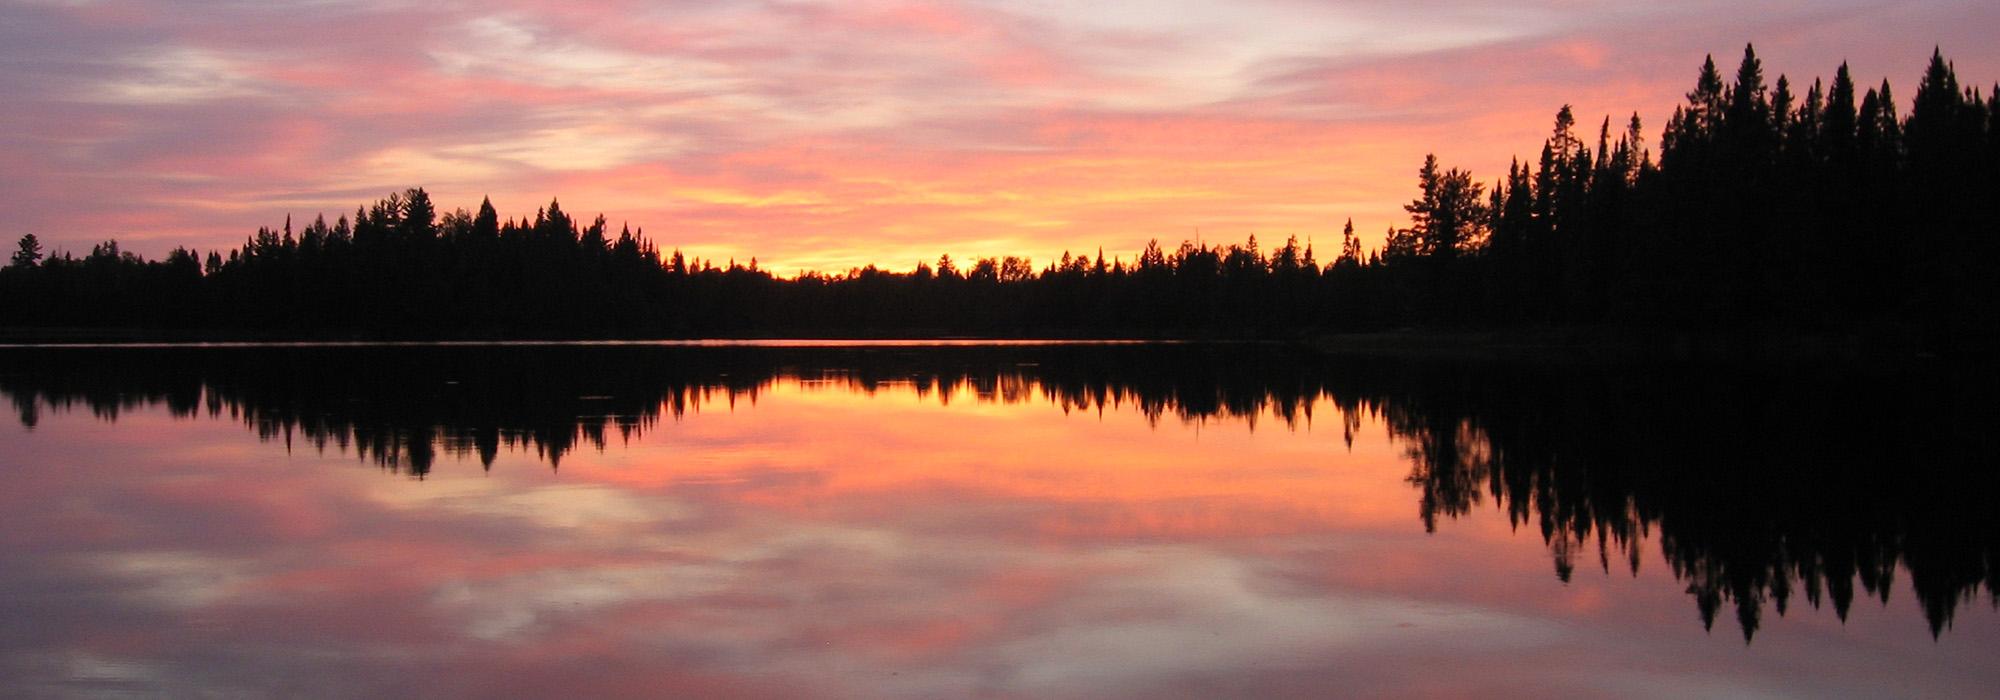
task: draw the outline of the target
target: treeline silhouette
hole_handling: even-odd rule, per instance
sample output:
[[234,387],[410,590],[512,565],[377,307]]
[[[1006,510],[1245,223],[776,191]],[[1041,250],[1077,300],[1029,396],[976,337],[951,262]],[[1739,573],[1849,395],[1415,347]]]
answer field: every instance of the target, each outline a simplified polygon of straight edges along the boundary
[[1331,451],[1374,418],[1407,448],[1418,516],[1433,529],[1486,503],[1541,535],[1564,582],[1592,559],[1607,572],[1639,567],[1648,536],[1694,599],[1703,625],[1730,609],[1748,641],[1770,608],[1782,616],[1799,599],[1845,617],[1857,597],[1888,601],[1900,566],[1934,635],[1950,625],[1958,606],[1985,594],[2000,607],[2000,518],[1987,504],[2000,489],[1992,388],[1941,372],[1731,371],[1430,362],[1381,358],[1333,358],[1271,346],[1121,345],[843,349],[757,347],[556,346],[0,350],[0,388],[29,428],[47,411],[83,408],[108,421],[137,406],[164,406],[176,416],[225,416],[290,449],[352,452],[390,472],[423,478],[443,459],[492,464],[501,451],[528,450],[554,468],[578,448],[605,449],[657,429],[688,412],[753,402],[779,381],[833,382],[851,391],[911,391],[941,401],[1041,402],[1065,411],[1138,413],[1153,421],[1274,421],[1288,429],[1338,420],[1340,431],[1325,430]]
[[[1672,328],[1780,329],[1909,338],[1932,347],[1991,347],[2000,313],[2000,287],[1979,261],[1993,258],[2000,222],[1985,204],[2000,192],[2000,85],[1984,99],[1977,88],[1961,87],[1951,64],[1934,51],[1907,117],[1900,117],[1888,81],[1862,92],[1843,63],[1828,85],[1816,80],[1803,92],[1784,75],[1767,84],[1756,52],[1747,46],[1733,81],[1725,83],[1711,58],[1662,135],[1657,163],[1647,155],[1636,114],[1620,137],[1607,117],[1590,149],[1565,106],[1536,162],[1515,165],[1481,208],[1443,183],[1413,207],[1415,252],[1439,268],[1426,299],[1446,314],[1528,323],[1623,324]],[[1486,226],[1465,225],[1456,233],[1431,211],[1455,208],[1486,215]]]
[[1565,105],[1537,158],[1517,163],[1489,191],[1469,173],[1425,159],[1408,227],[1390,230],[1382,249],[1365,253],[1349,226],[1332,262],[1291,238],[1280,246],[1152,243],[1131,259],[1069,254],[1044,267],[1018,257],[920,263],[909,273],[869,268],[780,279],[751,261],[703,261],[663,252],[640,231],[611,230],[602,216],[584,225],[553,201],[530,218],[503,219],[489,203],[442,213],[421,187],[392,195],[348,216],[261,229],[238,249],[208,253],[179,248],[160,261],[145,261],[108,240],[85,255],[45,256],[35,236],[25,236],[0,279],[0,325],[24,328],[93,327],[297,337],[673,337],[776,334],[1198,335],[1271,337],[1401,327],[1591,327],[1710,333],[1772,333],[1872,339],[1931,349],[1990,349],[2000,332],[2000,277],[1986,272],[2000,238],[1989,202],[2000,194],[2000,95],[1961,86],[1951,64],[1935,51],[1904,117],[1889,85],[1860,87],[1843,63],[1828,83],[1767,82],[1755,52],[1748,47],[1732,81],[1707,61],[1685,103],[1664,128],[1655,160],[1637,115],[1615,128],[1607,117],[1592,140]]

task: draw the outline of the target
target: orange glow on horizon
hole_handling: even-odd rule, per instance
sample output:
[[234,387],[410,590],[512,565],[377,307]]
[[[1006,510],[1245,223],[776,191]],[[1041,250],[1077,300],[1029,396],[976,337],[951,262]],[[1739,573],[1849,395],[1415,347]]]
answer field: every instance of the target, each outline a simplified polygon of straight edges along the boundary
[[1511,158],[1533,158],[1558,106],[1573,104],[1586,137],[1608,115],[1616,132],[1637,111],[1652,141],[1707,53],[1727,68],[1746,41],[1758,44],[1769,79],[1788,73],[1801,86],[1848,60],[1864,85],[1885,77],[1910,86],[1934,44],[1975,84],[2000,72],[2000,54],[1978,29],[2000,22],[2000,9],[1949,2],[1765,8],[1750,26],[1705,6],[1448,3],[1409,9],[1361,3],[1256,3],[1224,12],[1209,4],[1162,0],[1149,10],[952,2],[590,4],[519,0],[503,8],[417,8],[387,3],[326,3],[275,13],[249,7],[174,8],[135,1],[40,4],[5,9],[7,24],[50,40],[17,50],[3,116],[16,137],[0,144],[0,178],[17,204],[0,212],[0,237],[36,233],[51,251],[80,253],[107,237],[153,258],[180,244],[204,250],[235,246],[258,227],[347,213],[391,192],[422,185],[446,211],[491,197],[506,218],[521,219],[556,197],[575,215],[643,228],[661,248],[717,261],[753,259],[780,275],[861,267],[907,270],[919,261],[1023,255],[1043,266],[1068,251],[1130,260],[1149,240],[1278,243],[1294,235],[1331,259],[1347,219],[1372,248],[1387,227],[1404,225],[1417,169],[1428,152],[1492,184]]

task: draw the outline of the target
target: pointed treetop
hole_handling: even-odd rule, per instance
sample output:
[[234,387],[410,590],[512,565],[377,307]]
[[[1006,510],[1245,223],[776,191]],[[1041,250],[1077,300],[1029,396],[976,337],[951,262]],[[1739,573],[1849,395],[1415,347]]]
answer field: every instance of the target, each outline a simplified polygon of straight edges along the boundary
[[1739,67],[1736,83],[1739,90],[1748,90],[1760,92],[1764,89],[1761,67],[1761,62],[1756,56],[1753,45],[1746,44],[1742,61]]
[[34,267],[43,258],[42,247],[36,235],[31,233],[23,236],[18,242],[18,250],[12,255],[9,265],[24,268]]
[[1715,65],[1712,55],[1708,55],[1705,59],[1694,91],[1688,93],[1687,98],[1692,112],[1711,118],[1718,116],[1714,113],[1720,110],[1723,100],[1724,88],[1720,74]]

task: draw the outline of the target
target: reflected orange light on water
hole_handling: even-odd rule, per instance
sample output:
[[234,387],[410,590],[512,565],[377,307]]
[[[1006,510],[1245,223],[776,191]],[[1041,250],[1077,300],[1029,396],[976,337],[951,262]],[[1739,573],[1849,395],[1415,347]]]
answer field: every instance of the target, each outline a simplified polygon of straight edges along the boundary
[[[52,411],[5,446],[19,466],[0,502],[9,512],[0,585],[16,603],[33,590],[66,603],[22,611],[35,655],[0,647],[11,669],[73,689],[106,689],[78,666],[150,675],[140,688],[270,690],[259,674],[276,665],[306,666],[298,686],[443,695],[1020,696],[1323,695],[1370,689],[1423,693],[1578,693],[1647,679],[1746,692],[1799,662],[1799,649],[1847,634],[1916,631],[1889,611],[1858,610],[1846,625],[1808,615],[1747,654],[1731,633],[1709,636],[1693,621],[1683,588],[1652,556],[1637,575],[1587,564],[1568,584],[1555,579],[1547,546],[1485,503],[1425,534],[1409,449],[1370,408],[1349,418],[1330,398],[1313,398],[1290,425],[1276,409],[1196,420],[1146,412],[1125,397],[1079,409],[1032,380],[942,387],[782,376],[736,393],[713,389],[643,430],[565,454],[558,469],[525,445],[503,450],[489,472],[473,454],[445,454],[421,482],[342,449],[252,440],[231,416],[174,418],[141,406],[108,424],[81,412]],[[1857,671],[1826,682],[1862,683]]]
[[[578,455],[563,467],[567,475],[634,488],[668,489],[682,481],[715,485],[753,482],[756,474],[810,474],[814,477],[756,488],[740,495],[767,506],[807,511],[850,502],[893,500],[912,489],[986,499],[1090,504],[1122,511],[1101,527],[1146,528],[1149,524],[1192,536],[1211,529],[1216,536],[1244,535],[1243,527],[1269,532],[1367,525],[1403,529],[1416,509],[1414,495],[1401,478],[1410,473],[1399,446],[1389,442],[1379,421],[1365,417],[1354,450],[1342,442],[1340,409],[1323,399],[1310,408],[1314,418],[1289,429],[1275,412],[1262,411],[1253,429],[1245,417],[1186,422],[1170,415],[1152,419],[1115,404],[1103,412],[1063,406],[1033,386],[1004,386],[985,398],[969,383],[921,395],[909,384],[884,386],[872,393],[847,390],[845,385],[787,378],[756,393],[754,410],[734,411],[713,401],[669,428],[600,455]],[[1092,527],[1085,523],[1054,518],[1030,529],[1048,531]],[[689,443],[730,446],[690,454]]]

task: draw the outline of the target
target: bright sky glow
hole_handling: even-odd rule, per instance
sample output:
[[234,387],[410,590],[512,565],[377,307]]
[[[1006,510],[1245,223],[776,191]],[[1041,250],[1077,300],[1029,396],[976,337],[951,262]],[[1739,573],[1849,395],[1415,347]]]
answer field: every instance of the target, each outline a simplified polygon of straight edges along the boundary
[[257,227],[324,212],[331,218],[397,189],[424,185],[444,207],[473,207],[488,194],[506,217],[521,218],[558,196],[572,213],[640,226],[661,245],[716,259],[756,257],[778,272],[878,264],[898,270],[938,256],[1028,255],[1045,264],[1066,249],[1129,256],[1147,241],[1311,238],[1328,258],[1348,217],[1372,242],[1401,215],[1426,152],[1493,182],[1513,157],[1533,154],[1559,105],[1572,102],[1586,125],[1639,112],[1652,139],[1709,52],[1730,73],[1745,42],[1757,44],[1769,78],[1827,76],[1846,59],[1864,86],[1889,77],[1907,102],[1933,45],[1941,46],[1968,85],[2000,79],[1999,6],[1989,2],[1628,2],[1423,0],[1401,3],[1289,0],[826,2],[456,1],[0,0],[0,238],[35,233],[54,249],[80,252],[106,237],[153,257],[179,244],[203,249],[237,245]]

